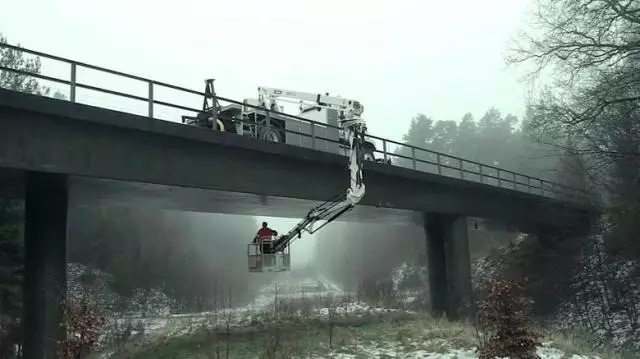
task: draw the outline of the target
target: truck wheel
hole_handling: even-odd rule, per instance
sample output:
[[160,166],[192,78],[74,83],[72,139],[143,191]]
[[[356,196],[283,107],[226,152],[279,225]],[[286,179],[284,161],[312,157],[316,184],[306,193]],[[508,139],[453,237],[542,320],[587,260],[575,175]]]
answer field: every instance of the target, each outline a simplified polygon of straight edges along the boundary
[[282,138],[281,134],[279,130],[275,128],[264,128],[260,129],[258,137],[262,140],[271,142],[275,142],[279,143],[282,142]]
[[375,151],[375,147],[370,143],[365,143],[363,147],[363,160],[368,161],[374,161],[375,163],[375,157],[374,153]]
[[368,161],[375,161],[375,159],[373,154],[374,153],[368,150],[365,150],[363,154],[363,160]]
[[214,125],[213,123],[214,128],[216,131],[225,132],[226,130],[224,123],[221,119],[217,119],[215,123]]

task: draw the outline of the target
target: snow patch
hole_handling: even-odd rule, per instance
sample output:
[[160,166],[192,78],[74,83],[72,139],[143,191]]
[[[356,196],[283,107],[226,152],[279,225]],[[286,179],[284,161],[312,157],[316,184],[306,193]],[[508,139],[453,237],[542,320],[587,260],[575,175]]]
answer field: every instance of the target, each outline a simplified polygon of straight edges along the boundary
[[[365,357],[374,358],[395,357],[423,359],[478,359],[475,348],[471,349],[455,348],[448,348],[442,352],[435,352],[422,349],[409,350],[400,343],[396,342],[373,342],[375,343],[361,344],[348,349],[349,353],[340,352],[339,350],[330,353],[323,358],[342,359],[353,359]],[[550,343],[538,348],[537,353],[540,359],[600,359],[600,357],[574,354],[570,356],[561,350],[552,347]],[[495,358],[498,359],[509,359],[507,358]]]

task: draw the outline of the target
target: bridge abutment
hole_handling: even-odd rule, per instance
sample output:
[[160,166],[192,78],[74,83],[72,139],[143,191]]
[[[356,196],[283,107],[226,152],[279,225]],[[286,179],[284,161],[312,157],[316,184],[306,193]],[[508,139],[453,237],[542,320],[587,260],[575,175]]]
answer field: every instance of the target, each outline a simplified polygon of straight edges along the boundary
[[450,320],[456,320],[470,316],[469,310],[472,296],[470,259],[466,217],[451,215],[427,213],[424,220],[427,243],[427,251],[429,274],[429,288],[432,312],[436,316],[446,315]]
[[62,301],[65,297],[67,286],[67,274],[66,270],[67,258],[67,224],[68,194],[67,177],[63,175],[38,172],[28,172],[25,191],[25,238],[23,308],[23,358],[28,359],[56,359],[57,342],[63,338],[63,332],[60,325],[62,318]]

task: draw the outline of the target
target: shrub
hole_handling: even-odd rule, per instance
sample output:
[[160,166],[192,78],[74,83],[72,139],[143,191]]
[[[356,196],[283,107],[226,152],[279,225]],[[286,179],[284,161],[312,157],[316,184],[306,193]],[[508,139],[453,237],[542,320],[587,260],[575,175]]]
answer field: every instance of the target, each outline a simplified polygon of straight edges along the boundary
[[522,295],[522,288],[513,282],[496,280],[488,280],[482,287],[484,299],[479,303],[477,318],[477,328],[480,335],[480,342],[477,351],[480,359],[492,359],[496,357],[508,357],[514,359],[532,359],[537,358],[536,349],[540,344],[538,335],[530,329],[531,321],[531,306],[533,301]]
[[77,297],[69,297],[64,300],[62,304],[63,317],[61,325],[64,330],[64,338],[59,344],[59,358],[64,359],[76,359],[85,358],[98,344],[102,327],[105,321],[100,311],[95,299],[95,291],[93,285],[84,286],[81,295]]

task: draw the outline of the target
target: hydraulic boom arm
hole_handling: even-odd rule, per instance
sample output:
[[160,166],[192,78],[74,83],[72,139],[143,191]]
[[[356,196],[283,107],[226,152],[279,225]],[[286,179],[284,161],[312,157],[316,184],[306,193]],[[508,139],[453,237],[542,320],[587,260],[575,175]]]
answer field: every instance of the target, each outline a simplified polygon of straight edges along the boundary
[[320,94],[272,88],[270,87],[258,87],[259,96],[259,100],[266,108],[273,108],[276,104],[276,100],[281,100],[298,103],[301,105],[307,102],[319,107],[339,110],[340,115],[341,125],[342,129],[348,129],[355,122],[364,125],[360,117],[364,110],[360,102],[356,100],[348,99],[337,96],[332,96]]
[[[312,209],[303,220],[302,220],[288,232],[275,241],[273,249],[277,252],[284,250],[296,237],[300,238],[303,231],[312,234],[320,229],[343,214],[354,208],[355,206],[365,194],[365,186],[363,181],[362,168],[362,147],[366,132],[366,128],[362,119],[358,118],[345,121],[345,127],[347,131],[350,145],[349,160],[350,184],[346,191],[339,194],[335,197]],[[319,227],[314,229],[314,224],[318,221],[323,221],[327,221]]]

